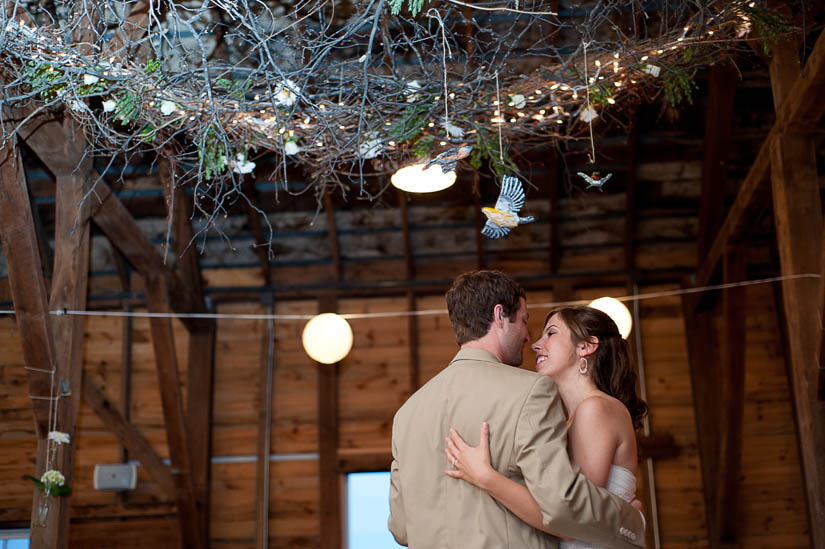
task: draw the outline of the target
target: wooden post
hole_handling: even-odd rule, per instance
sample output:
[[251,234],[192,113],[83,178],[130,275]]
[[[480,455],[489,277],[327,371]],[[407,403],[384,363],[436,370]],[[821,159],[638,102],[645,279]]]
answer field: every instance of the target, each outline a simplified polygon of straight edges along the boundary
[[[150,323],[165,425],[173,476],[177,490],[177,500],[181,537],[181,542],[184,548],[197,548],[206,547],[198,517],[192,476],[191,451],[187,438],[186,425],[180,388],[180,383],[171,318],[167,317],[152,317]],[[162,275],[150,275],[145,277],[148,309],[153,313],[171,313],[168,301],[168,284]]]
[[[413,393],[420,387],[420,374],[418,346],[418,324],[416,315],[407,316],[408,338],[409,384],[409,395]],[[411,282],[415,277],[415,270],[414,257],[412,249],[411,234],[407,204],[408,196],[406,192],[399,190],[398,195],[401,216],[402,236],[404,241],[405,273],[407,282]],[[407,310],[411,312],[416,311],[416,294],[411,288],[407,293]]]
[[725,197],[725,183],[727,179],[727,160],[732,123],[736,72],[729,64],[716,64],[711,67],[710,73],[708,97],[705,112],[705,132],[702,175],[702,187],[700,202],[697,247],[698,265],[702,264],[724,219]]
[[[62,144],[53,154],[64,158],[64,166],[73,166],[74,170],[64,170],[57,173],[56,203],[55,264],[51,295],[47,306],[44,282],[33,220],[20,157],[12,141],[3,149],[0,167],[3,183],[0,193],[0,232],[8,264],[10,285],[20,328],[24,357],[30,373],[30,393],[33,399],[38,443],[35,477],[49,469],[59,470],[71,486],[74,469],[74,448],[72,444],[58,445],[53,463],[46,437],[51,428],[65,432],[74,440],[81,385],[84,321],[82,316],[62,316],[50,319],[49,309],[84,310],[86,305],[89,247],[89,229],[87,219],[78,208],[80,199],[88,188],[92,162],[86,160],[77,165],[82,156],[82,149],[78,150],[77,129],[69,119],[64,129],[76,139]],[[71,497],[54,498],[44,527],[32,527],[31,547],[67,547]],[[43,497],[35,490],[32,513],[33,526],[36,522]],[[49,408],[52,402],[57,421],[50,425]]]
[[484,237],[481,232],[486,222],[481,210],[481,196],[480,177],[477,170],[473,172],[473,199],[474,215],[476,230],[476,259],[477,269],[486,269],[485,246]]
[[[274,320],[271,318],[266,320],[262,338],[261,363],[259,381],[260,386],[258,426],[256,516],[256,548],[267,549],[269,545],[270,462],[271,444],[272,403],[274,376]],[[267,312],[272,315],[275,311],[272,300],[272,294],[267,294]]]
[[[339,364],[326,365],[318,363],[318,407],[320,510],[320,546],[325,549],[340,549],[343,545],[343,508],[342,504],[343,490],[343,478],[338,469],[338,386]],[[333,297],[325,297],[319,303],[319,313],[334,312],[337,308],[337,299]]]
[[[738,543],[740,484],[744,406],[745,364],[746,334],[745,327],[745,287],[736,287],[723,290],[723,303],[724,333],[722,360],[715,362],[721,365],[717,377],[721,392],[719,420],[720,424],[718,477],[715,482],[717,498],[715,522],[718,527],[718,539],[712,540],[711,546]],[[725,283],[738,282],[746,280],[746,269],[743,246],[739,245],[730,248],[723,261],[723,277]]]
[[[818,367],[817,347],[819,343],[818,282],[812,279],[797,279],[783,281],[783,295],[791,361],[791,381],[795,406],[797,431],[800,443],[801,461],[805,481],[812,545],[818,548],[825,548],[825,463],[822,457],[825,452],[825,401],[817,399]],[[812,245],[810,239],[822,235],[823,227],[813,142],[807,135],[787,134],[778,137],[773,143],[771,158],[771,174],[776,230],[782,275],[819,272],[821,245]]]
[[[63,123],[66,133],[74,136],[72,142],[64,145],[63,154],[80,162],[75,171],[65,174],[57,174],[56,185],[55,260],[49,304],[51,310],[86,310],[90,244],[88,217],[79,213],[78,207],[90,185],[91,159],[83,157],[85,143],[82,131],[70,118]],[[85,321],[84,316],[62,315],[51,318],[54,347],[56,353],[57,381],[60,385],[61,399],[57,401],[57,430],[67,432],[73,441],[77,440],[75,431],[82,390],[82,379]],[[68,547],[71,498],[57,499],[59,512],[50,518],[45,529],[32,529],[31,547]],[[60,445],[56,462],[53,467],[63,473],[70,484],[73,479],[75,445]],[[49,467],[46,445],[38,444],[38,470]],[[78,217],[84,220],[76,225]]]
[[243,187],[247,205],[247,214],[249,219],[249,223],[255,238],[255,242],[254,246],[260,262],[262,275],[264,286],[270,286],[274,284],[270,262],[271,249],[265,238],[261,222],[260,216],[265,215],[258,207],[259,199],[254,180],[252,176],[239,176],[243,178]]
[[686,294],[682,299],[686,338],[693,400],[702,479],[702,483],[709,545],[713,545],[713,540],[718,540],[717,503],[715,482],[718,476],[719,436],[719,388],[714,379],[718,344],[714,328],[713,311],[696,307],[700,299],[697,295]]
[[333,263],[333,271],[334,279],[339,283],[343,278],[343,269],[341,257],[333,204],[329,189],[325,189],[323,196],[323,203],[327,218],[328,232],[331,250],[331,254]]
[[559,269],[561,256],[559,228],[559,212],[560,208],[559,201],[560,159],[560,155],[555,147],[552,153],[551,159],[547,166],[549,187],[548,191],[549,195],[549,240],[550,244],[549,251],[549,269],[551,273],[557,273]]
[[635,258],[636,254],[635,242],[636,224],[636,179],[638,148],[638,113],[633,113],[631,120],[631,124],[628,137],[627,179],[624,244],[625,258],[625,268],[632,278],[636,266]]
[[[209,540],[209,523],[212,419],[214,371],[214,348],[216,332],[216,323],[214,319],[206,319],[191,326],[188,348],[187,388],[188,392],[186,420],[188,443],[192,456],[191,473],[201,533],[204,540]],[[171,225],[172,239],[179,266],[180,279],[191,294],[193,312],[206,312],[201,271],[196,246],[190,245],[195,237],[191,222],[191,207],[184,189],[176,183],[174,162],[163,158],[160,162],[160,176],[172,221]]]

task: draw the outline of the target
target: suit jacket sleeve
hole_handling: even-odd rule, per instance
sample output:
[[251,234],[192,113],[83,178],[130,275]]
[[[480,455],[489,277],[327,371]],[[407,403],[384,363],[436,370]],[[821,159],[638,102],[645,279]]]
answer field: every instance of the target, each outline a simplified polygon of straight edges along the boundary
[[566,420],[558,390],[550,378],[542,376],[533,386],[522,408],[516,430],[514,454],[517,467],[542,511],[544,525],[550,529],[578,540],[601,546],[630,549],[644,545],[644,527],[642,514],[619,497],[591,483],[570,461],[567,450]]
[[401,545],[407,546],[407,530],[406,517],[403,502],[399,463],[396,457],[396,452],[395,443],[393,439],[392,452],[394,457],[391,466],[390,507],[390,515],[388,523],[389,529],[397,542]]

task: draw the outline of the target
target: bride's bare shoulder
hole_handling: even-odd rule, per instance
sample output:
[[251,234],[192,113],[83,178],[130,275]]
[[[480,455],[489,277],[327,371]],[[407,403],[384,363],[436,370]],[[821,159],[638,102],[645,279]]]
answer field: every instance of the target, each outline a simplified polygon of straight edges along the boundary
[[603,425],[608,425],[618,423],[624,423],[630,419],[629,413],[623,403],[617,399],[604,393],[599,392],[584,399],[578,406],[575,413],[575,421],[587,424],[599,423]]

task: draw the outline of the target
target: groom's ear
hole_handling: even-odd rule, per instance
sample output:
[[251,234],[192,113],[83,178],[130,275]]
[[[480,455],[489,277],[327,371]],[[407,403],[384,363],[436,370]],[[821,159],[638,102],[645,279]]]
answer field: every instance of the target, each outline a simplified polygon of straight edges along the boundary
[[494,308],[493,315],[493,321],[497,326],[501,326],[506,319],[505,316],[503,306],[500,304],[496,304]]

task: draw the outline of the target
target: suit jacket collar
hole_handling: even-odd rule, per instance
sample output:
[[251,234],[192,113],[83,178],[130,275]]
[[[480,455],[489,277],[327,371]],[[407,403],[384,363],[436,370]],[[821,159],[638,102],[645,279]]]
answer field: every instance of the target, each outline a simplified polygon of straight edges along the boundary
[[503,365],[500,359],[495,355],[483,349],[475,348],[466,348],[464,349],[460,349],[450,363],[450,365],[458,361],[468,360],[490,362],[498,363]]

